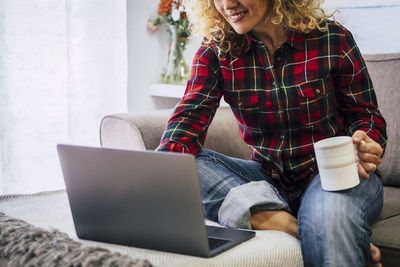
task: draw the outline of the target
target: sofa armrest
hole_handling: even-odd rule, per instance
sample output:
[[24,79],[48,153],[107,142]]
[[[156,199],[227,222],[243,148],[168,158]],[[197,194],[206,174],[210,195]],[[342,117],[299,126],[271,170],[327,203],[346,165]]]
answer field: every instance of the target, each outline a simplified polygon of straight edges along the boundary
[[100,127],[100,140],[102,147],[103,147],[138,150],[153,150],[158,146],[168,118],[171,113],[171,110],[164,110],[145,113],[124,113],[107,115],[102,119]]
[[[165,129],[166,124],[171,114],[172,110],[162,110],[153,112],[139,113],[127,113],[107,115],[102,120],[100,128],[100,139],[102,147],[138,150],[154,150],[159,144],[162,134]],[[248,146],[244,143],[240,137],[237,123],[230,108],[220,107],[217,112],[211,125],[209,128],[206,140],[205,147],[219,152],[229,156],[246,159],[250,159],[250,152]]]

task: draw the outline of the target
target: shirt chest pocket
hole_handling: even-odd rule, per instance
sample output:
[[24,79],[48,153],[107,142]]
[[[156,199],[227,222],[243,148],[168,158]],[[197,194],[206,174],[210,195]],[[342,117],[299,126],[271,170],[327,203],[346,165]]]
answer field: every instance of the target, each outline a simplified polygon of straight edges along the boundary
[[224,98],[226,102],[230,105],[232,109],[236,110],[247,111],[254,110],[258,109],[259,103],[259,96],[258,91],[254,90],[242,89],[244,90],[224,90]]
[[259,95],[258,91],[252,90],[242,89],[244,90],[237,90],[227,91],[229,90],[224,91],[224,97],[225,101],[229,104],[231,108],[233,113],[241,126],[242,127],[246,127],[249,129],[258,128],[258,120],[255,119],[259,110]]
[[297,95],[299,108],[299,114],[302,125],[310,125],[317,124],[324,120],[328,119],[332,114],[334,103],[334,91],[332,86],[324,79],[320,79],[300,84],[296,86]]

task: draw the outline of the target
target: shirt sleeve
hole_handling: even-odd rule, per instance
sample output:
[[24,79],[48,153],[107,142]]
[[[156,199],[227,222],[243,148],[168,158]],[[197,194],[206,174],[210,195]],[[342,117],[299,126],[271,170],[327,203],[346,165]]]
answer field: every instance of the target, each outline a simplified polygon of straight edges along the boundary
[[184,96],[175,108],[168,122],[160,143],[156,151],[182,152],[197,155],[203,146],[208,128],[214,116],[222,95],[217,75],[219,71],[219,61],[211,45],[207,45],[203,44],[197,52],[193,60],[191,71],[191,77],[187,84]]
[[337,99],[339,108],[344,114],[344,122],[345,130],[348,135],[353,135],[354,131],[361,130],[366,132],[368,136],[385,148],[387,142],[386,123],[382,115],[379,110],[375,93],[372,82],[368,73],[366,65],[358,48],[350,32],[346,30],[346,39],[344,37],[343,50],[339,66],[339,74],[336,80],[337,88]]

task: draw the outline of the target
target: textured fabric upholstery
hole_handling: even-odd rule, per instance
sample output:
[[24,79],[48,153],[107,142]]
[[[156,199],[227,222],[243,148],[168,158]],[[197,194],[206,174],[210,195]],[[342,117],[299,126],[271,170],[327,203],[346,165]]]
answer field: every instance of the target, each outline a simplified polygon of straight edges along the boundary
[[387,123],[388,142],[383,161],[379,168],[382,175],[382,180],[385,185],[393,185],[400,186],[400,148],[399,144],[400,136],[400,120],[398,116],[400,101],[400,54],[387,54],[385,55],[367,55],[364,57],[376,92],[379,107]]
[[[134,149],[141,149],[154,150],[159,144],[160,140],[168,119],[173,110],[162,110],[146,113],[122,114],[107,115],[103,120],[101,124],[100,131],[101,142],[103,147]],[[218,109],[210,128],[209,127],[205,145],[206,148],[212,149],[229,156],[247,159],[250,159],[250,151],[248,147],[242,140],[239,135],[239,131],[237,123],[230,108],[226,107],[222,107]]]
[[399,203],[400,195],[400,188],[398,187],[384,186],[384,205],[379,221],[374,225],[372,233],[372,242],[380,248],[383,256],[382,262],[384,266],[399,266],[400,260],[400,207]]

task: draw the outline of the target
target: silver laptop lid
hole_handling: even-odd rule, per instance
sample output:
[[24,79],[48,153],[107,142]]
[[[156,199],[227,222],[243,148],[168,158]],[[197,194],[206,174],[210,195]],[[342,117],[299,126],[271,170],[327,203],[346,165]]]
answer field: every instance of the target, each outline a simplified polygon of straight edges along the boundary
[[63,172],[70,205],[77,234],[80,238],[181,253],[207,257],[209,253],[195,159],[192,155],[177,153],[168,153],[148,151],[134,151],[65,145],[58,145],[57,147]]

